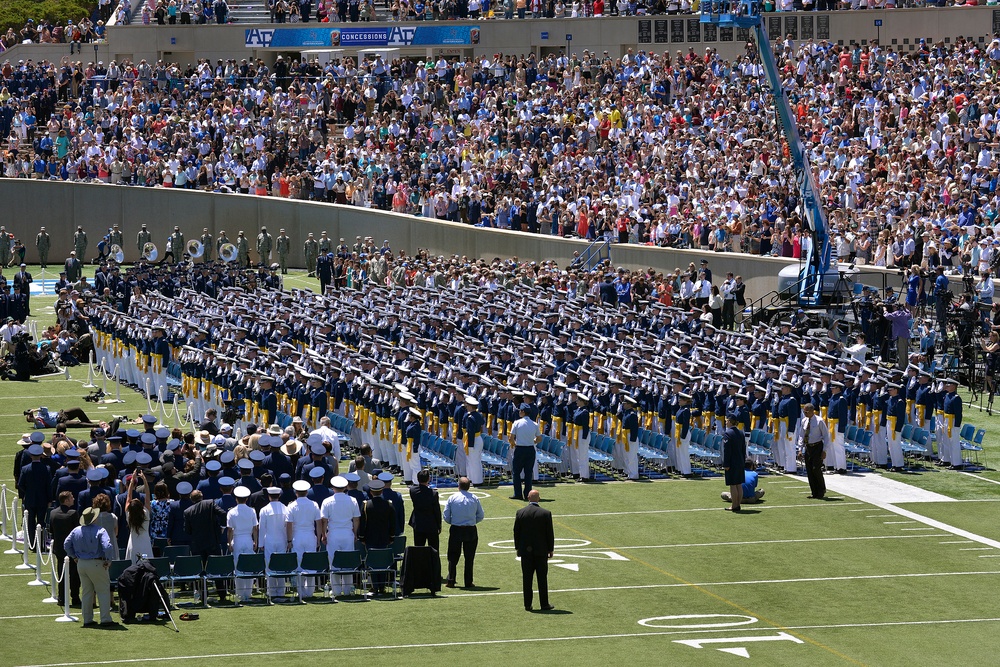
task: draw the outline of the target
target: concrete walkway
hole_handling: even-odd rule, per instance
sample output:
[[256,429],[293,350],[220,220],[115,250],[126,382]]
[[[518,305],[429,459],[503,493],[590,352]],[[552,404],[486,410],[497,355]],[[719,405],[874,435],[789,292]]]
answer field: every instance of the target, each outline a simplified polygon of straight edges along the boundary
[[859,473],[844,475],[828,475],[824,477],[828,491],[849,496],[856,499],[873,504],[923,502],[951,502],[952,498],[891,479],[877,473]]

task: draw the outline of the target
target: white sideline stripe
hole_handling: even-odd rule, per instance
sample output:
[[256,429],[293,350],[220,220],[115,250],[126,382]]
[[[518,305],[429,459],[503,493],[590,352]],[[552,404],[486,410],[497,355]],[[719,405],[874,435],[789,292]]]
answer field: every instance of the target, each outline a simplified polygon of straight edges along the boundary
[[976,474],[963,471],[959,471],[961,475],[965,475],[982,481],[1000,485],[1000,481],[995,480],[981,476]]
[[887,525],[899,524],[903,524],[916,523],[916,521],[914,520],[910,520],[906,521],[888,521],[882,522]]
[[878,515],[867,515],[866,518],[882,518],[893,517],[896,515],[892,514],[880,514]]
[[[151,657],[85,662],[46,663],[21,667],[81,667],[93,665],[124,664],[219,658],[273,656],[312,653],[329,653],[402,649],[442,648],[468,646],[479,646],[608,639],[670,636],[674,635],[736,632],[773,631],[773,627],[750,629],[742,627],[721,629],[657,631],[610,634],[464,641],[428,643],[419,643],[373,646],[360,646],[301,649],[196,655]],[[950,624],[1000,622],[1000,618],[976,618],[972,619],[948,619],[934,620],[789,626],[782,628],[786,630],[809,630]]]
[[40,618],[53,618],[58,617],[63,615],[61,614],[47,614],[43,615],[31,615],[9,616],[0,617],[0,621],[11,620],[27,619]]
[[1000,554],[996,555],[984,555],[978,556],[981,558],[996,558],[1000,557]]
[[[559,553],[578,551],[610,551],[677,548],[727,546],[735,546],[824,542],[834,542],[868,540],[913,539],[948,536],[944,533],[932,535],[899,535],[877,536],[862,536],[823,538],[811,538],[768,540],[703,543],[685,543],[658,545],[648,545],[605,547],[594,545],[579,547],[556,547]],[[484,552],[477,552],[476,556],[491,555],[513,555],[515,551],[511,548],[507,550]],[[967,540],[960,543],[968,543]]]
[[959,551],[968,551],[987,550],[991,550],[992,552],[993,548],[991,547],[976,547],[974,548],[960,548]]
[[[571,514],[558,514],[559,519],[579,517],[589,517],[635,515],[671,513],[682,513],[712,511],[723,511],[724,507],[704,507],[700,508],[676,509],[593,513]],[[824,503],[818,504],[814,503],[789,505],[754,505],[754,509],[777,509],[800,508],[836,508],[840,506],[864,504],[860,502],[841,502],[836,504]],[[512,520],[516,517],[486,517],[484,521],[495,520]]]
[[33,576],[34,573],[10,573],[8,574],[0,574],[0,577],[6,577],[27,576]]
[[965,538],[984,545],[1000,549],[1000,541],[994,540],[922,515],[896,506],[891,504],[872,501],[872,504],[888,511],[894,512],[900,515],[934,528],[950,533],[956,536]]
[[912,528],[903,528],[899,530],[904,531],[919,531],[936,530],[935,528],[929,527],[914,528],[910,527]]
[[970,540],[960,540],[956,541],[943,541],[938,544],[965,544],[972,543],[972,541]]
[[[905,578],[923,578],[930,577],[1000,575],[1000,570],[992,571],[895,574],[859,575],[818,578],[809,578],[762,580],[689,583],[657,584],[576,588],[556,590],[550,590],[550,593],[560,593],[616,591],[675,588],[775,584],[816,583],[842,581],[869,580]],[[522,590],[493,592],[450,594],[444,597],[451,598],[508,596],[522,595]]]

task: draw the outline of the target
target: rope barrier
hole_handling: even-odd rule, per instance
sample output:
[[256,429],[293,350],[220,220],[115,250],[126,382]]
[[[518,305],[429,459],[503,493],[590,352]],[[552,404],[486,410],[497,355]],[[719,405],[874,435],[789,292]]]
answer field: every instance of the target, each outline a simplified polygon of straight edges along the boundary
[[35,577],[33,581],[28,582],[28,586],[36,587],[39,586],[48,586],[48,582],[41,579],[42,563],[41,550],[41,546],[43,539],[43,527],[39,524],[35,526],[35,543],[34,547],[35,557]]
[[185,417],[182,419],[179,409],[179,397],[178,392],[175,391],[173,401],[173,414],[176,426],[180,427],[184,427],[186,423],[185,418],[186,420],[187,413],[185,413]]
[[24,510],[22,516],[22,563],[16,566],[15,569],[22,570],[32,569],[32,567],[28,561],[28,554],[29,550],[34,548],[29,541],[28,524],[28,514],[27,510]]
[[168,419],[165,406],[164,399],[164,389],[163,385],[159,385],[157,391],[157,397],[159,405],[159,409],[160,419],[161,423],[166,424]]
[[17,529],[17,522],[15,518],[19,516],[18,507],[19,499],[15,497],[11,505],[11,511],[8,517],[4,517],[13,524],[13,532],[9,535],[12,540],[12,547],[4,552],[5,555],[13,555],[18,554],[21,552],[18,548],[18,544],[22,537]]
[[102,360],[101,365],[102,388],[102,392],[105,396],[107,393],[107,381],[108,379],[106,365],[106,360]]
[[121,384],[120,379],[120,366],[116,364],[114,372],[114,380],[116,384],[116,393],[115,402],[119,403],[123,402],[120,395]]
[[70,581],[70,577],[66,576],[66,572],[70,567],[70,559],[68,555],[64,558],[62,582],[64,586],[64,591],[63,595],[64,599],[63,615],[55,619],[58,622],[77,622],[77,618],[70,615],[70,604],[71,600]]
[[148,414],[152,414],[154,410],[151,398],[151,378],[147,376],[145,379],[145,391],[148,409]]
[[65,565],[61,577],[57,567],[58,560],[54,556],[54,540],[50,542],[48,551],[49,555],[48,563],[50,570],[52,584],[51,584],[49,597],[42,600],[42,603],[49,604],[58,603],[58,598],[56,594],[58,587],[62,582],[65,575]]

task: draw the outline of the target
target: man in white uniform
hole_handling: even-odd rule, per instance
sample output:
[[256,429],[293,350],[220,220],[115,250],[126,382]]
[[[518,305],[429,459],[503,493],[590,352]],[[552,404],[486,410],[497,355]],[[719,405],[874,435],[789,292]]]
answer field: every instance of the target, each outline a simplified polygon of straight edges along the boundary
[[[292,547],[300,564],[304,553],[316,551],[320,533],[321,517],[319,507],[314,501],[306,497],[311,485],[308,481],[298,480],[292,485],[296,495],[296,499],[288,505],[286,526]],[[315,577],[303,577],[301,596],[306,597],[312,597],[315,587]]]
[[[258,534],[258,522],[256,512],[245,503],[251,494],[250,489],[244,486],[237,486],[233,492],[238,504],[227,512],[228,544],[234,559],[234,568],[240,554],[255,554]],[[236,579],[236,596],[241,603],[250,600],[252,589],[252,579]]]
[[[260,511],[259,520],[259,526],[260,542],[263,547],[265,556],[265,562],[269,562],[271,554],[287,552],[290,542],[288,538],[286,526],[287,518],[287,509],[280,501],[281,489],[277,487],[269,487],[267,491],[270,502]],[[272,598],[284,595],[284,580],[274,577],[267,577],[268,596]]]
[[[348,484],[344,477],[337,475],[331,481],[334,493],[323,502],[321,509],[321,537],[326,543],[329,556],[332,564],[335,551],[353,551],[360,523],[361,512],[356,500],[345,492]],[[331,577],[331,592],[332,596],[352,594],[353,577],[349,575],[336,575]]]

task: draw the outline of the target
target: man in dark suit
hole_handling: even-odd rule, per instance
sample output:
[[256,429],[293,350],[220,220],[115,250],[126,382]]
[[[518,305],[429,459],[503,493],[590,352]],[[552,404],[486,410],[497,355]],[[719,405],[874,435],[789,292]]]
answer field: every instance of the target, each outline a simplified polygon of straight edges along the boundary
[[33,281],[31,274],[27,272],[25,263],[21,263],[19,270],[13,277],[13,287],[19,288],[21,293],[24,297],[25,301],[26,315],[30,317],[30,285]]
[[[66,554],[64,544],[72,530],[79,525],[79,516],[75,506],[74,494],[70,491],[63,491],[58,495],[59,505],[49,513],[49,529],[52,540],[53,553],[56,559],[60,577],[64,577],[64,565]],[[80,588],[81,584],[76,562],[70,558],[70,580],[71,602],[74,606],[80,605]],[[65,600],[65,586],[60,584],[57,588],[58,604],[63,607]]]
[[532,585],[533,577],[537,575],[539,598],[541,609],[545,611],[555,609],[549,604],[547,582],[548,561],[554,554],[554,532],[551,512],[539,506],[540,495],[538,491],[533,489],[527,493],[528,504],[516,513],[513,531],[515,550],[520,559],[523,579],[524,606],[526,611],[532,611],[532,600],[533,594]]
[[[391,547],[396,531],[396,524],[395,511],[390,502],[381,496],[386,483],[376,478],[371,480],[369,487],[370,498],[364,503],[359,534],[359,538],[365,545],[367,549],[385,549]],[[376,594],[383,594],[386,583],[386,575],[382,573],[377,573],[372,575],[372,584]]]
[[439,537],[442,525],[441,510],[438,492],[429,486],[430,474],[428,470],[420,470],[417,475],[418,486],[411,486],[409,491],[412,507],[411,514],[408,522],[414,533],[414,546],[420,546],[428,545],[439,551]]
[[[185,531],[191,536],[190,547],[190,554],[202,556],[203,563],[207,565],[208,555],[221,555],[221,529],[226,525],[226,512],[212,500],[204,500],[201,491],[193,490],[190,495],[192,505],[183,512]],[[216,588],[219,599],[225,601],[227,596],[224,582],[216,580]]]
[[745,436],[739,425],[738,415],[733,412],[726,416],[727,427],[723,434],[722,447],[723,451],[722,462],[724,469],[725,483],[730,486],[731,504],[726,510],[736,512],[741,511],[742,491],[742,486],[745,480],[745,474],[744,463],[746,455]]
[[71,251],[70,256],[65,261],[64,266],[67,280],[71,283],[75,283],[79,280],[82,273],[82,268],[81,261],[77,256],[76,251]]

